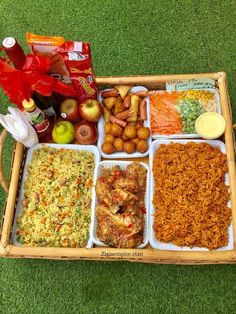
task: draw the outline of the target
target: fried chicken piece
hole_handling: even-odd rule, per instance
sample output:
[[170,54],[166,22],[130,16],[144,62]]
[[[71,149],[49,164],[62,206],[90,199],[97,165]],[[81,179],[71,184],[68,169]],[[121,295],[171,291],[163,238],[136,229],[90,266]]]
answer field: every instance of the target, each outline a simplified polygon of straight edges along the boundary
[[118,178],[120,179],[116,179],[113,184],[113,188],[118,189],[123,189],[132,193],[136,193],[138,190],[138,184],[134,179],[128,178]]
[[127,167],[127,171],[122,171],[120,167],[113,167],[110,169],[103,169],[101,175],[96,184],[96,192],[100,204],[96,207],[97,229],[97,236],[102,242],[112,247],[123,248],[134,248],[141,244],[143,239],[145,206],[144,201],[144,197],[146,186],[146,169],[142,167],[139,163],[133,163]]
[[138,163],[137,162],[131,163],[133,164],[128,165],[126,173],[128,178],[130,178],[134,180],[138,183],[138,193],[139,197],[138,206],[139,208],[144,209],[145,207],[145,196],[146,184],[146,180],[147,170]]
[[113,214],[119,211],[120,207],[130,201],[134,201],[138,199],[135,195],[129,192],[119,188],[111,190],[108,184],[99,178],[96,183],[95,189],[96,191],[99,202],[108,206]]
[[120,206],[124,205],[128,202],[137,200],[138,198],[137,196],[129,192],[119,188],[118,188],[111,191],[111,195],[113,204],[116,204]]
[[139,188],[142,188],[146,186],[146,176],[147,170],[143,167],[137,162],[133,162],[133,163],[127,166],[126,173],[128,178],[135,180],[138,184]]
[[143,226],[142,219],[135,216],[124,214],[112,214],[109,208],[105,206],[101,205],[97,205],[96,210],[96,216],[99,221],[99,216],[107,216],[111,219],[112,223],[122,229],[126,230],[130,236],[133,234],[137,233],[141,230]]
[[96,183],[95,188],[98,199],[101,203],[105,203],[108,206],[112,206],[112,201],[111,192],[108,185],[104,182],[102,180],[98,179]]
[[121,166],[114,166],[108,171],[110,171],[110,175],[113,176],[122,175],[122,171],[120,167]]
[[112,185],[115,180],[121,177],[122,177],[122,171],[120,167],[118,166],[114,166],[110,169],[103,168],[101,174],[101,175],[104,179],[104,180],[109,186]]
[[139,207],[137,206],[133,206],[128,204],[127,207],[126,205],[123,211],[124,212],[127,214],[128,214],[139,217],[140,219],[143,218],[143,213]]
[[114,215],[111,213],[109,208],[99,204],[96,208],[96,216],[98,221],[97,230],[97,235],[101,241],[108,245],[112,247],[116,247],[129,248],[136,247],[142,242],[143,236],[142,237],[143,229],[143,220],[133,216],[128,216],[124,214],[116,214]]

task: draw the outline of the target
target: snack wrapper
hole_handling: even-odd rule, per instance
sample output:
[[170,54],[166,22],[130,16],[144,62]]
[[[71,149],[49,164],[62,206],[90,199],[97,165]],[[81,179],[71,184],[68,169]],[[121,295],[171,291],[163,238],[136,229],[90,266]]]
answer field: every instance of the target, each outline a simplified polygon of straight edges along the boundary
[[76,98],[80,102],[88,98],[97,98],[98,94],[91,63],[91,52],[89,43],[73,41],[65,41],[64,37],[42,36],[36,35],[31,33],[27,33],[27,42],[31,47],[33,53],[39,56],[43,55],[51,59],[51,66],[49,70],[50,75],[67,84],[73,84],[75,91]]
[[64,61],[62,57],[58,54],[56,50],[60,45],[64,44],[65,40],[63,37],[49,36],[43,36],[34,34],[27,32],[26,35],[27,44],[30,46],[32,53],[38,56],[44,56],[50,59],[51,64],[49,70],[49,74],[53,77],[66,84],[70,84],[71,83],[69,71],[67,69]]
[[91,63],[91,54],[90,47],[89,43],[72,41],[67,41],[56,49],[57,53],[62,56],[67,68],[70,73],[70,77],[75,90],[76,96],[80,102],[88,98],[97,98],[98,94],[97,87],[95,81]]

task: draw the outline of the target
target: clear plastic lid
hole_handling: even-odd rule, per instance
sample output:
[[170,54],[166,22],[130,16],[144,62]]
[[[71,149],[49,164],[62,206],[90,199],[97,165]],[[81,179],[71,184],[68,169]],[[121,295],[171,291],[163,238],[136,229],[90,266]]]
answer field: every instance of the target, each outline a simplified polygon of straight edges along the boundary
[[198,134],[205,139],[214,139],[218,138],[223,134],[225,130],[226,124],[224,117],[222,115],[215,112],[206,112],[198,117],[195,124],[195,127]]

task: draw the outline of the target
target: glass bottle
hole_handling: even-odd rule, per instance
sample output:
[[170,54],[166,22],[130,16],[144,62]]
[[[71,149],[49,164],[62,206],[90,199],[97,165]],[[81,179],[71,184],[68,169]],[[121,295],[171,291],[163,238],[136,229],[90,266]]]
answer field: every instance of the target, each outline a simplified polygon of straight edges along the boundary
[[48,96],[43,96],[37,93],[33,93],[32,97],[36,104],[38,108],[42,110],[46,118],[47,118],[54,121],[56,117],[56,114],[55,109],[57,106],[57,101],[55,96],[53,95],[46,97]]
[[34,128],[36,131],[40,142],[50,142],[52,137],[51,136],[51,132],[50,123],[48,119],[45,116],[42,110],[39,109],[32,98],[31,97],[29,101],[25,100],[22,102],[23,108],[24,106],[26,116],[28,120]]

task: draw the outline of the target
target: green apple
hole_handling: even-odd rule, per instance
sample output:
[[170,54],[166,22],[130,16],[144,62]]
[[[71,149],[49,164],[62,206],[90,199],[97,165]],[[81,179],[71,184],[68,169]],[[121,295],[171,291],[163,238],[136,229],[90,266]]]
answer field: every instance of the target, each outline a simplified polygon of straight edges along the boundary
[[67,121],[59,121],[61,122],[57,122],[54,127],[52,133],[52,137],[55,143],[62,144],[68,144],[73,142],[74,140],[74,126],[71,122]]

